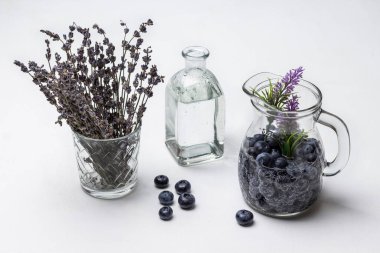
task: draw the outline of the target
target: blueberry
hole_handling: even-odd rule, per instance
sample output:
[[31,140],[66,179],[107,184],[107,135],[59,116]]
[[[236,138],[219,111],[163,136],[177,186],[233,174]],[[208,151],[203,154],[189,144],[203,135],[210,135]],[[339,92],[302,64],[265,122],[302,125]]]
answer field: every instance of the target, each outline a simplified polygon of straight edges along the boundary
[[259,200],[258,198],[258,203],[260,206],[264,206],[266,204],[266,200],[264,196],[262,196]]
[[242,226],[249,226],[253,224],[253,213],[247,210],[240,210],[236,213],[236,217],[235,215],[238,224]]
[[172,208],[168,206],[166,206],[162,207],[159,211],[159,216],[161,219],[167,221],[165,220],[170,220],[173,216],[173,212]]
[[249,143],[249,147],[253,147],[256,142],[259,141],[264,141],[265,137],[265,135],[263,134],[256,134],[252,137],[249,137],[247,138]]
[[309,181],[307,179],[301,178],[297,180],[296,180],[294,184],[295,189],[297,192],[301,192],[305,191],[308,187],[309,185]]
[[306,155],[312,153],[314,153],[315,150],[315,146],[307,143],[308,144],[304,145],[303,150],[303,154]]
[[318,178],[319,174],[318,176],[318,169],[315,167],[311,165],[308,165],[304,167],[302,172],[303,172],[304,175],[311,181],[312,181],[317,178]]
[[280,157],[276,159],[275,162],[275,167],[282,169],[286,167],[288,164],[287,160],[283,157]]
[[272,149],[271,154],[273,162],[274,161],[281,156],[281,151],[278,149]]
[[247,153],[251,156],[255,157],[256,156],[255,151],[256,150],[252,147],[249,147]]
[[256,157],[256,161],[259,162],[257,163],[263,166],[269,167],[272,161],[272,158],[270,154],[265,152],[264,152],[260,154]]
[[294,152],[294,157],[297,158],[302,158],[303,156],[303,151],[304,143],[301,143],[297,145]]
[[191,186],[190,182],[189,182],[186,180],[182,180],[178,181],[175,185],[175,187],[177,194],[188,193],[191,191]]
[[280,175],[276,178],[276,182],[279,184],[287,184],[291,183],[295,181],[295,180],[296,179],[291,176],[287,174],[283,175]]
[[277,140],[276,139],[276,138],[269,136],[266,140],[268,144],[271,149],[279,149],[279,144]]
[[155,187],[156,186],[158,188],[166,188],[168,186],[169,182],[169,178],[167,176],[163,175],[159,175],[154,178]]
[[251,197],[255,200],[258,200],[264,196],[262,195],[257,187],[249,187],[249,191],[248,192],[250,196]]
[[253,156],[255,157],[260,154],[264,152],[265,152],[269,153],[270,149],[270,148],[267,142],[263,141],[257,141],[252,148],[249,148],[248,153]]
[[268,169],[264,168],[260,170],[258,174],[260,181],[265,182],[273,182],[275,179],[277,175],[277,172],[275,170],[271,169]]
[[179,204],[182,209],[192,209],[194,207],[195,203],[195,197],[190,193],[184,193],[179,196],[178,201]]
[[291,176],[297,178],[301,175],[301,170],[296,164],[292,162],[291,164],[290,162],[286,168],[286,172]]
[[172,192],[168,191],[163,191],[159,194],[158,198],[161,204],[164,205],[171,205],[173,203],[174,195]]
[[266,198],[270,198],[273,197],[273,196],[276,192],[276,190],[272,183],[271,182],[269,183],[264,183],[260,184],[259,189],[260,193]]
[[318,140],[317,140],[314,138],[307,138],[306,141],[307,143],[314,146],[314,147],[318,147],[318,142],[319,144]]
[[317,154],[315,153],[310,153],[306,155],[305,154],[305,159],[309,162],[314,162],[317,158]]
[[256,176],[251,176],[249,179],[249,185],[251,185],[253,187],[258,187],[260,183],[259,178]]

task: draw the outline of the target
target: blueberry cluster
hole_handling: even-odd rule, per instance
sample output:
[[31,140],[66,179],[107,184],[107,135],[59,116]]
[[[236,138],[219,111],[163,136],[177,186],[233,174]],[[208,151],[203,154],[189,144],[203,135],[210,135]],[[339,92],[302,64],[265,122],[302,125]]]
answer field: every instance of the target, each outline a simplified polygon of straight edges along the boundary
[[271,215],[276,215],[296,213],[305,210],[316,201],[321,189],[321,172],[324,165],[324,157],[320,142],[313,138],[305,138],[295,149],[293,157],[289,158],[282,155],[277,141],[271,137],[261,134],[257,134],[252,137],[247,137],[241,149],[239,156],[239,180],[243,195],[248,204],[260,212]]
[[[194,195],[190,193],[191,191],[191,183],[186,180],[180,180],[175,184],[175,188],[176,192],[180,195],[178,199],[178,202],[181,208],[187,210],[194,208],[195,204],[195,199]],[[174,204],[174,195],[172,192],[165,190],[160,193],[158,197],[159,201],[163,206],[159,211],[159,217],[163,220],[170,220],[173,216],[173,211],[170,205]],[[160,175],[154,178],[154,182],[156,187],[161,189],[169,187],[169,178],[164,175]]]

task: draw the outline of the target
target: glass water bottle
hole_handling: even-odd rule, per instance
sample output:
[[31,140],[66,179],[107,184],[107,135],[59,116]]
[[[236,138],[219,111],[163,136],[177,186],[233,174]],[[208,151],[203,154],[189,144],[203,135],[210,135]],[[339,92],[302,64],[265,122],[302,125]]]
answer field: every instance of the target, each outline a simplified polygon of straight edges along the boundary
[[209,51],[205,47],[193,46],[183,49],[182,54],[185,59],[185,68],[176,73],[171,79],[166,87],[166,145],[169,150],[179,165],[188,166],[214,160],[222,157],[224,150],[225,103],[223,93],[216,78],[213,73],[206,68],[206,60],[209,55]]

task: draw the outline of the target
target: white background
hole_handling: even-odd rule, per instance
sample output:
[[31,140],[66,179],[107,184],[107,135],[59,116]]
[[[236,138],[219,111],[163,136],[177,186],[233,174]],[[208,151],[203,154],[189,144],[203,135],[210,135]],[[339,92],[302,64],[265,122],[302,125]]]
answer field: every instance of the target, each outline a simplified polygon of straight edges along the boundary
[[[1,0],[0,5],[0,214],[0,252],[257,252],[380,252],[380,163],[378,143],[380,81],[380,2],[367,0],[359,1],[153,1],[19,1]],[[87,27],[99,22],[116,44],[121,41],[120,18],[132,29],[148,18],[154,19],[155,25],[149,30],[145,41],[154,48],[153,60],[167,79],[184,66],[180,50],[189,45],[204,45],[211,51],[207,65],[217,76],[227,97],[225,156],[223,160],[205,165],[187,168],[177,166],[164,146],[164,87],[159,87],[149,102],[143,125],[138,187],[131,195],[119,200],[108,201],[91,198],[81,191],[74,156],[71,133],[67,126],[61,127],[54,125],[57,114],[27,75],[20,72],[12,63],[14,59],[44,62],[45,38],[38,30],[44,28],[60,33],[66,32],[72,21]],[[255,213],[255,225],[246,229],[237,225],[234,217],[237,209],[248,208],[242,198],[237,179],[237,159],[240,144],[249,125],[254,118],[254,111],[241,89],[243,82],[256,72],[267,71],[283,74],[289,69],[301,66],[305,68],[304,78],[318,85],[324,94],[323,108],[344,118],[351,131],[352,143],[351,159],[345,170],[335,177],[325,178],[323,192],[319,201],[308,215],[292,220],[274,219]],[[159,191],[153,187],[153,179],[158,173],[170,176],[172,190],[176,181],[183,178],[191,181],[198,206],[192,211],[182,211],[174,204],[174,219],[169,222],[160,221],[157,214],[160,207],[157,198]],[[337,149],[333,133],[321,128],[328,158],[333,157]]]

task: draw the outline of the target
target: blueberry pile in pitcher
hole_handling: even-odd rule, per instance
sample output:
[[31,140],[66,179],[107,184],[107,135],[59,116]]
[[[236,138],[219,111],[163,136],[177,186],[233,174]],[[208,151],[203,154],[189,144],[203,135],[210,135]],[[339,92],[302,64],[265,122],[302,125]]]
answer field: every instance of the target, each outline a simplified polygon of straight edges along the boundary
[[255,209],[264,213],[277,215],[282,214],[296,213],[305,210],[315,202],[320,192],[322,183],[321,176],[321,171],[324,166],[324,156],[320,141],[313,138],[306,138],[296,146],[293,157],[289,158],[283,155],[278,144],[274,139],[263,134],[257,134],[252,137],[247,137],[244,142],[239,155],[239,180],[243,195],[248,204]]

